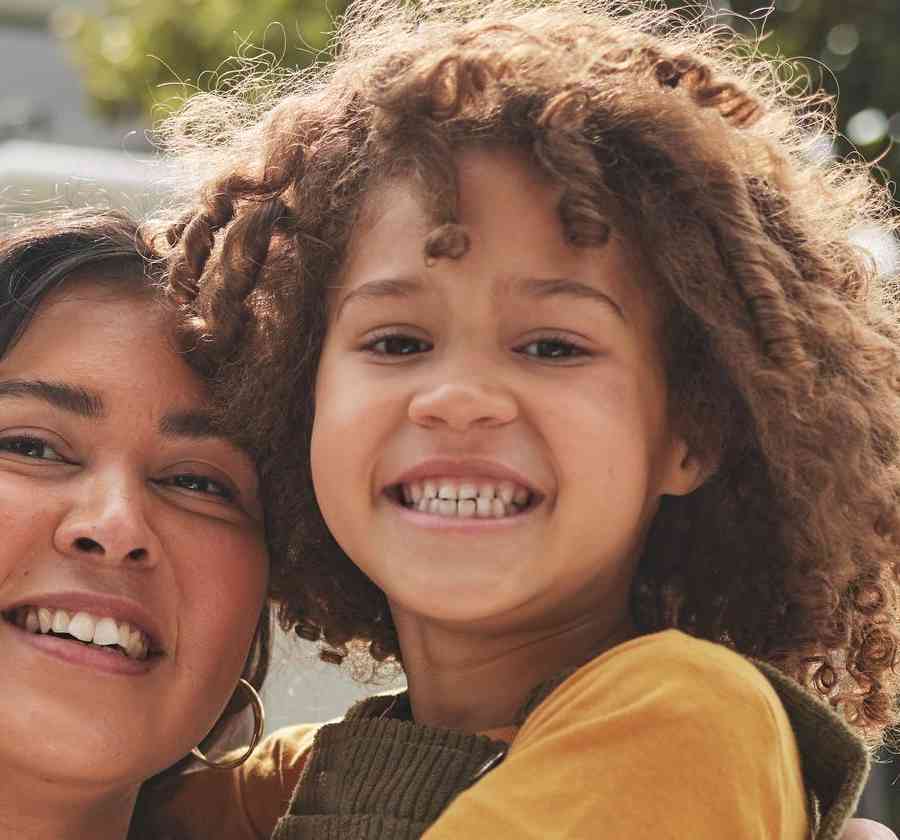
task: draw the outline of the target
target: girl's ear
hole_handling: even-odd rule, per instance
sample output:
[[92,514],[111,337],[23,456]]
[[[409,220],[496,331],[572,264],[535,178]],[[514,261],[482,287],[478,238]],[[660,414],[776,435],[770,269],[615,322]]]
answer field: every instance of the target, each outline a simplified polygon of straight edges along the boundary
[[699,487],[715,472],[716,464],[710,464],[690,450],[686,442],[678,437],[673,443],[670,453],[669,463],[660,488],[660,495],[684,496],[689,494]]

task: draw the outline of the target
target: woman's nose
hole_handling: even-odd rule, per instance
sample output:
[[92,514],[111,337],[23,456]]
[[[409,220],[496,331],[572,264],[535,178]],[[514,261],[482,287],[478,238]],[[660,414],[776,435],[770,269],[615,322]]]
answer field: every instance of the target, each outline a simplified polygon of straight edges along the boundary
[[115,563],[119,562],[148,564],[154,561],[156,552],[151,550],[152,534],[145,517],[142,484],[117,477],[98,477],[73,486],[74,497],[54,536],[54,546],[63,555],[79,558],[89,558]]
[[415,423],[429,427],[446,427],[454,431],[464,432],[474,428],[501,426],[510,422],[518,416],[517,402],[511,393],[503,387],[468,377],[455,377],[418,392],[409,404],[409,417]]

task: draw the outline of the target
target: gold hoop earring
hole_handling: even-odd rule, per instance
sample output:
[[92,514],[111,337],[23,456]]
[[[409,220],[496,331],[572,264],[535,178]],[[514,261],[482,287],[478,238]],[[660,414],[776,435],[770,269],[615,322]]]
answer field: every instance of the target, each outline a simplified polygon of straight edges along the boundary
[[260,740],[265,726],[265,710],[261,699],[255,688],[245,678],[240,678],[239,683],[249,694],[254,715],[254,729],[251,741],[244,753],[237,757],[226,761],[218,762],[208,759],[197,746],[190,753],[204,765],[213,769],[222,770],[233,769],[243,764],[250,756]]

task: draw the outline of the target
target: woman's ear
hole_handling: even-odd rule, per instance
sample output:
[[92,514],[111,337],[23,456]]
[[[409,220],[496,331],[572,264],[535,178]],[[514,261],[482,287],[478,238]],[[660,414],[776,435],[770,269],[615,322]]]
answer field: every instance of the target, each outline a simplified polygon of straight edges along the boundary
[[666,471],[660,486],[660,495],[684,496],[690,494],[704,483],[716,470],[717,464],[709,462],[691,450],[683,439],[677,438],[673,443],[670,452],[670,456]]

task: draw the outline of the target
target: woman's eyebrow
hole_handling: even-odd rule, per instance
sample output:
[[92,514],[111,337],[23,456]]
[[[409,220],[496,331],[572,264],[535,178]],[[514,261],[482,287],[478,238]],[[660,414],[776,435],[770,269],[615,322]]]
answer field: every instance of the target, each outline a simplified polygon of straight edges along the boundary
[[105,416],[105,409],[102,398],[98,393],[90,391],[82,387],[59,382],[51,382],[43,380],[12,379],[0,381],[0,399],[32,398],[41,400],[56,408],[90,419],[98,419]]
[[161,436],[169,438],[183,438],[199,440],[205,439],[220,440],[249,455],[250,451],[243,443],[223,431],[218,425],[213,414],[207,410],[199,409],[189,409],[169,412],[162,417],[159,423],[159,429]]
[[165,437],[181,437],[198,439],[203,438],[227,438],[216,426],[212,414],[203,410],[182,410],[168,413],[161,418],[159,425],[159,431]]

